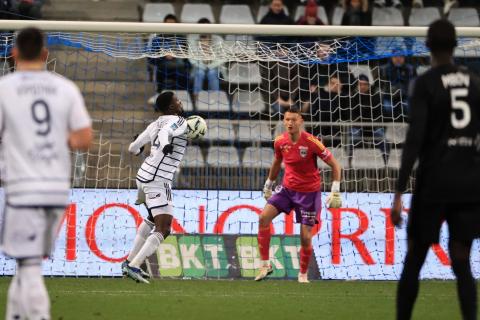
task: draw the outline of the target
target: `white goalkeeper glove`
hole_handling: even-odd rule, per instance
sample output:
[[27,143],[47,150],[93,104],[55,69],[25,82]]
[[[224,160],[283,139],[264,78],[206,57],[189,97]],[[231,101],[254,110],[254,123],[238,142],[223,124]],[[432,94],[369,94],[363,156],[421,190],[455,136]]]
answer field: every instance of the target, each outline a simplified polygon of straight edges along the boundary
[[273,181],[269,179],[267,179],[264,185],[263,191],[263,195],[266,200],[268,200],[272,195],[272,191]]
[[327,206],[329,208],[340,208],[342,205],[342,200],[340,192],[340,181],[333,181],[332,183],[331,192],[328,196],[326,200]]

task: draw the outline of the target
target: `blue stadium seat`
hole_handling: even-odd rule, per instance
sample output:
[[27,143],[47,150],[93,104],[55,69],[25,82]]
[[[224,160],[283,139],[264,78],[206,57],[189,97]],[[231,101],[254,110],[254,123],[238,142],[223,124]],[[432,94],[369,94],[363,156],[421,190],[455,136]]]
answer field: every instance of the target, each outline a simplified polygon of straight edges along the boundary
[[402,13],[399,9],[392,7],[388,7],[384,8],[374,8],[372,14],[372,26],[404,26],[404,21]]
[[243,84],[257,84],[261,82],[261,79],[259,67],[257,63],[231,63],[228,72],[228,79],[227,77],[228,82]]
[[247,120],[245,121],[240,121],[238,128],[238,134],[237,136],[239,141],[246,142],[254,142],[263,141],[268,142],[272,141],[272,132],[269,123],[261,121],[255,120],[251,121]]
[[197,110],[205,112],[226,112],[230,111],[230,104],[227,96],[224,91],[200,91],[198,98],[197,105]]
[[478,13],[475,8],[452,8],[449,13],[448,18],[455,26],[460,27],[476,27],[480,26],[480,21]]
[[434,7],[427,7],[423,8],[412,8],[409,19],[409,25],[412,26],[428,26],[434,21],[441,18],[440,13],[438,8]]
[[209,148],[206,161],[208,166],[219,167],[240,167],[240,163],[238,151],[235,147],[226,147],[214,146]]
[[202,154],[201,148],[198,146],[188,146],[186,149],[184,157],[182,162],[182,166],[189,167],[205,167],[205,161]]
[[243,112],[252,114],[256,114],[262,112],[265,108],[265,103],[259,90],[253,91],[240,90],[234,94],[232,105],[233,112]]
[[332,25],[341,25],[342,18],[344,13],[344,9],[341,7],[335,7],[334,12],[332,18]]
[[272,148],[268,148],[264,147],[263,148],[253,147],[247,147],[244,152],[242,162],[243,167],[252,168],[268,168],[271,166],[274,155],[274,152]]
[[230,120],[212,119],[207,119],[207,132],[204,139],[211,141],[219,140],[220,141],[234,141],[235,137],[233,125],[232,125]]

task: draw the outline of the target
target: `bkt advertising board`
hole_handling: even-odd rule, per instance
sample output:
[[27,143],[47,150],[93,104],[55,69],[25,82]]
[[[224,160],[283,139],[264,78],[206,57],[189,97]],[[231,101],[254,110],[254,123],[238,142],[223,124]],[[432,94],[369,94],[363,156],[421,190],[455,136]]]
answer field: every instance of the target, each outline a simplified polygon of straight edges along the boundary
[[[258,215],[265,204],[261,192],[234,191],[174,190],[175,216],[172,234],[149,260],[148,266],[154,275],[174,277],[217,278],[252,278],[260,263],[256,239]],[[389,220],[392,194],[364,193],[342,193],[344,207],[339,209],[323,209],[315,233],[313,242],[315,259],[311,262],[309,274],[313,278],[334,279],[394,280],[399,278],[406,250],[406,228],[393,228]],[[44,274],[49,275],[86,276],[120,276],[120,262],[124,260],[132,244],[137,227],[147,212],[143,207],[133,205],[137,190],[100,190],[74,189],[72,193],[70,205],[67,209],[59,233],[55,251],[51,259],[44,262]],[[296,278],[299,266],[299,226],[294,223],[292,215],[280,215],[272,225],[273,235],[270,250],[276,278]],[[447,248],[448,235],[446,224],[442,229],[440,245],[432,246],[421,274],[423,278],[453,279]],[[0,274],[9,275],[15,272],[15,262],[0,255]],[[472,267],[476,278],[480,277],[480,258],[478,243],[472,249]],[[409,196],[404,196],[405,206],[409,205]],[[408,210],[404,209],[404,218],[408,220]]]

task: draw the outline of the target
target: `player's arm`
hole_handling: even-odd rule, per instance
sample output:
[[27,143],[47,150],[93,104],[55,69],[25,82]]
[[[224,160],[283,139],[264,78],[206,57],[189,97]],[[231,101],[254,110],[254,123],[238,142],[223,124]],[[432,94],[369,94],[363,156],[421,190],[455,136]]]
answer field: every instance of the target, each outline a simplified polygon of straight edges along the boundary
[[280,172],[283,159],[283,158],[280,147],[278,143],[278,138],[277,138],[274,143],[274,158],[272,164],[270,168],[268,177],[264,185],[263,192],[264,197],[267,201],[272,195],[272,189],[274,181],[276,180]]
[[134,137],[134,141],[129,145],[128,150],[131,153],[135,155],[140,155],[143,151],[145,143],[146,144],[150,142],[151,141],[150,136],[150,132],[151,128],[154,123],[151,123],[141,134]]
[[183,135],[187,129],[187,120],[181,117],[178,117],[167,124],[158,132],[157,141],[161,150],[165,154],[172,154],[174,146],[171,144],[171,138]]
[[92,142],[93,138],[93,132],[91,127],[87,127],[85,128],[73,131],[70,132],[68,140],[69,146],[71,150],[79,150],[84,151],[88,150],[88,149]]
[[71,90],[67,91],[71,100],[71,106],[68,121],[69,132],[68,137],[68,144],[71,150],[80,150],[84,151],[88,149],[92,142],[93,138],[92,122],[85,105],[83,97],[81,94],[79,88],[72,84]]
[[401,222],[401,208],[402,210],[401,196],[407,187],[408,180],[415,162],[423,145],[426,129],[428,113],[428,104],[427,106],[428,96],[425,89],[426,85],[416,81],[413,84],[413,91],[410,98],[410,113],[409,118],[410,122],[403,150],[399,174],[391,212],[391,219],[393,224],[398,226]]

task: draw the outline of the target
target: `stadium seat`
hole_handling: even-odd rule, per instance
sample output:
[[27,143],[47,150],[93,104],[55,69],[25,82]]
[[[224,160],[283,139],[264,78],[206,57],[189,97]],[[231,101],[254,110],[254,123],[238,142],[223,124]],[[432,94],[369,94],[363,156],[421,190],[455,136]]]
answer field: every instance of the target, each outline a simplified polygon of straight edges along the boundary
[[230,106],[228,98],[224,91],[201,91],[199,94],[197,104],[197,110],[205,112],[226,112],[230,111]]
[[248,112],[251,114],[262,112],[265,108],[265,104],[262,97],[261,93],[258,91],[251,91],[241,90],[236,92],[233,98],[232,106],[233,112]]
[[243,167],[250,168],[268,168],[271,166],[274,155],[274,152],[272,148],[268,148],[264,147],[263,148],[251,147],[247,147],[244,152],[242,162]]
[[199,19],[204,18],[208,18],[212,24],[216,22],[214,17],[212,9],[209,3],[208,4],[184,3],[180,17],[180,21],[186,23],[197,23]]
[[240,162],[238,152],[235,147],[224,147],[214,146],[209,148],[207,156],[207,165],[211,166],[220,167],[240,167]]
[[142,20],[144,22],[162,22],[164,21],[164,17],[168,14],[175,14],[174,6],[170,3],[147,3],[144,8]]
[[[258,10],[257,15],[257,23],[259,23],[269,10],[269,5],[261,5]],[[287,7],[285,5],[284,8],[285,12],[288,16],[289,15],[289,11]]]
[[475,8],[452,8],[449,13],[448,18],[455,26],[460,27],[476,27],[480,26],[480,21],[478,13]]
[[394,126],[390,126],[386,128],[386,130],[385,137],[387,141],[391,143],[398,144],[403,143],[405,140],[408,127],[408,125],[406,124],[397,124]]
[[342,17],[343,19],[344,9],[341,7],[335,7],[334,12],[332,18],[332,25],[341,25]]
[[204,138],[211,141],[217,140],[230,141],[234,141],[235,137],[234,130],[233,126],[229,120],[213,119],[207,119],[207,132]]
[[352,167],[357,169],[376,168],[381,168],[385,166],[383,158],[381,153],[379,149],[354,149],[352,161]]
[[[322,6],[318,6],[317,13],[318,18],[320,18],[324,24],[329,24],[328,16],[327,15],[324,7]],[[295,23],[301,17],[305,14],[305,6],[301,5],[297,6],[297,7],[294,19]]]
[[182,103],[184,111],[189,112],[194,111],[193,104],[191,100],[189,92],[185,90],[176,90],[175,93],[177,97]]
[[231,5],[227,4],[222,6],[219,19],[220,23],[237,24],[255,24],[249,5]]
[[438,8],[434,7],[427,7],[423,8],[412,8],[409,19],[409,25],[412,26],[427,26],[434,21],[441,18]]
[[388,163],[388,167],[398,169],[400,168],[401,160],[402,149],[393,148],[390,152]]
[[231,63],[229,67],[228,73],[228,77],[227,81],[232,83],[247,84],[257,84],[261,82],[260,70],[258,64],[253,62],[251,63]]
[[372,14],[372,26],[404,26],[404,21],[402,13],[399,9],[392,7],[388,7],[384,8],[374,8]]
[[239,141],[252,141],[250,142],[259,141],[272,141],[272,131],[269,123],[261,121],[255,120],[247,120],[239,122],[238,133],[238,137]]
[[203,157],[201,148],[198,146],[187,146],[186,151],[182,162],[182,166],[189,167],[205,167],[205,162]]

